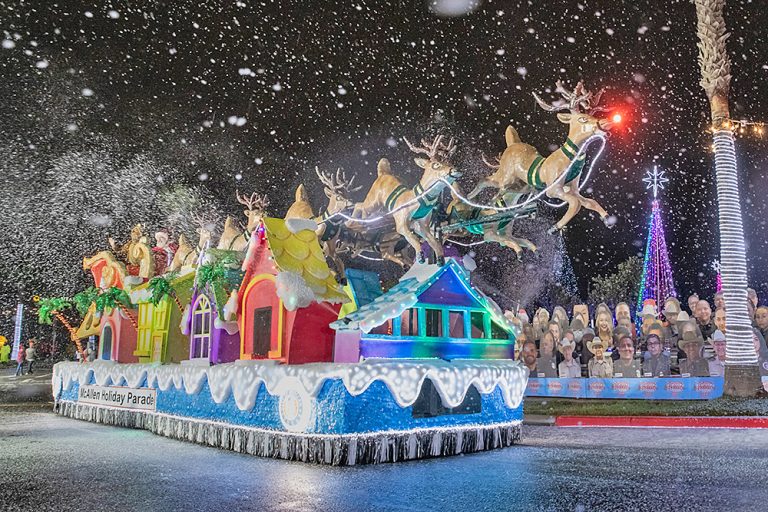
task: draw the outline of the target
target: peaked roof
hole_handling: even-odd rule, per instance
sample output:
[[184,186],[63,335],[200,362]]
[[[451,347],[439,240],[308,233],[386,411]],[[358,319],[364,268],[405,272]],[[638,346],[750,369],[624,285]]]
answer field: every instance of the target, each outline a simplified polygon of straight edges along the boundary
[[314,293],[318,300],[337,303],[346,302],[348,298],[336,281],[326,261],[326,257],[319,243],[316,233],[311,227],[317,225],[313,222],[299,219],[290,219],[264,218],[262,222],[265,229],[265,236],[277,269],[282,272],[291,272],[301,277],[306,284]]
[[430,288],[447,272],[452,272],[464,285],[466,293],[476,301],[491,314],[493,320],[500,326],[508,332],[515,332],[513,325],[504,317],[503,312],[495,302],[470,284],[467,272],[452,258],[448,258],[444,266],[421,264],[414,264],[408,272],[401,278],[400,282],[385,293],[377,297],[371,302],[362,306],[354,312],[334,322],[329,326],[336,330],[360,330],[367,333],[388,320],[400,316],[402,312],[416,304],[420,295]]

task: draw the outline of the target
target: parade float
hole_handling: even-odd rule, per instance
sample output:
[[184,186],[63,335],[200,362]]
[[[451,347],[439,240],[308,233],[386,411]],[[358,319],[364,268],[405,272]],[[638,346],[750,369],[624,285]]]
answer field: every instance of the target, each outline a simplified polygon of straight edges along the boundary
[[[315,216],[302,185],[285,218],[268,217],[261,196],[238,196],[249,222],[244,228],[228,217],[216,248],[211,249],[215,228],[200,221],[196,248],[181,236],[177,247],[168,248],[167,237],[157,237],[159,249],[151,251],[138,231],[125,246],[102,252],[91,266],[99,297],[111,289],[124,290],[130,301],[114,305],[111,314],[135,320],[135,334],[100,313],[101,359],[93,363],[64,362],[54,366],[53,393],[58,413],[82,420],[148,430],[165,436],[262,456],[318,463],[346,465],[398,461],[481,451],[512,445],[520,439],[527,368],[514,360],[517,331],[494,302],[473,284],[469,268],[443,254],[446,236],[474,236],[512,249],[535,248],[514,234],[513,220],[529,212],[541,196],[561,199],[569,208],[555,228],[562,228],[582,206],[606,214],[595,201],[581,196],[579,180],[585,169],[585,150],[595,140],[602,147],[611,122],[595,117],[600,94],[592,95],[580,82],[572,92],[557,83],[564,102],[550,105],[535,97],[540,105],[570,126],[566,144],[545,158],[522,141],[513,127],[507,128],[506,148],[493,172],[466,198],[455,182],[462,174],[453,162],[456,143],[440,135],[417,146],[405,140],[423,174],[415,187],[405,185],[386,159],[379,160],[377,177],[361,202],[351,200],[352,180],[316,171],[330,203],[322,215]],[[358,265],[371,255],[400,264],[408,269],[397,284],[383,291],[377,274],[345,265],[341,257]],[[483,187],[497,188],[497,197],[488,205],[472,200]],[[449,189],[461,215],[447,215],[442,192]],[[238,360],[229,359],[233,342],[239,345]]]

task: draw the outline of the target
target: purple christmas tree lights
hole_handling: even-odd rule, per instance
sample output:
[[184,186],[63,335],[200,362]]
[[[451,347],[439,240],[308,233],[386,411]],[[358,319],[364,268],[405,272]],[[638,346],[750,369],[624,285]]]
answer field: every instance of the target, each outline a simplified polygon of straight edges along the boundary
[[653,172],[648,172],[643,181],[648,184],[647,189],[653,189],[654,199],[652,203],[652,210],[649,222],[648,235],[645,254],[642,279],[638,299],[638,311],[642,310],[643,302],[647,299],[654,299],[659,309],[663,306],[665,300],[670,297],[678,297],[674,285],[672,268],[669,260],[659,202],[657,198],[658,190],[663,188],[668,179],[664,175],[664,171],[659,171],[655,166]]

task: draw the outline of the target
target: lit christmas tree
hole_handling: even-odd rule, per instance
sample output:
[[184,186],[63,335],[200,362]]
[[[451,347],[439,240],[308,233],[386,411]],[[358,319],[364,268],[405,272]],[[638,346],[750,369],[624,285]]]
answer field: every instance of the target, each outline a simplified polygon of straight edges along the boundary
[[653,189],[652,211],[649,223],[649,228],[643,268],[643,274],[638,299],[638,311],[642,310],[643,302],[650,298],[655,300],[659,310],[663,307],[664,301],[669,297],[678,297],[674,286],[672,270],[668,255],[660,209],[657,197],[659,189],[664,189],[664,183],[669,181],[664,175],[664,171],[659,171],[655,166],[653,172],[648,172],[643,180],[647,185],[647,189]]

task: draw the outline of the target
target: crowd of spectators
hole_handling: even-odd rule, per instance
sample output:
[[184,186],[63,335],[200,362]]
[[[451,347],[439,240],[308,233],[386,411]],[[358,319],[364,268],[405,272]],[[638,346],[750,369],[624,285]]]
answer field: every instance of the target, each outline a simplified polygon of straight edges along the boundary
[[[713,306],[695,293],[687,299],[687,313],[676,297],[668,298],[659,310],[654,300],[646,300],[633,322],[629,305],[624,302],[618,303],[614,310],[602,302],[594,308],[594,316],[590,316],[590,308],[584,304],[575,305],[570,316],[564,308],[556,306],[551,313],[543,308],[538,309],[531,320],[523,309],[515,313],[506,312],[509,319],[518,326],[520,333],[517,338],[518,357],[530,370],[532,378],[566,378],[589,377],[613,378],[668,377],[715,377],[724,375],[726,351],[726,314],[724,296],[719,292],[713,297]],[[753,323],[753,340],[762,376],[768,376],[768,348],[765,343],[768,332],[768,307],[759,305],[755,290],[749,289],[748,307]]]

